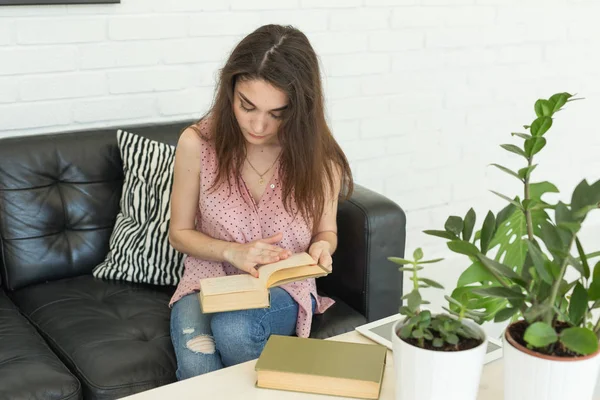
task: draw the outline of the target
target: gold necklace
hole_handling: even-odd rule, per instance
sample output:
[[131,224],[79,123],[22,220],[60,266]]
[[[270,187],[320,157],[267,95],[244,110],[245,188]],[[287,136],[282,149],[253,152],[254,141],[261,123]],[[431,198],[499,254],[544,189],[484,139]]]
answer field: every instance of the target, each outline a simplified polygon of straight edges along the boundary
[[264,184],[264,181],[263,176],[269,172],[273,167],[278,160],[281,153],[280,153],[275,160],[271,166],[262,174],[259,173],[253,165],[252,165],[247,156],[246,155],[246,160],[250,166],[256,173],[260,177],[259,182],[260,185]]

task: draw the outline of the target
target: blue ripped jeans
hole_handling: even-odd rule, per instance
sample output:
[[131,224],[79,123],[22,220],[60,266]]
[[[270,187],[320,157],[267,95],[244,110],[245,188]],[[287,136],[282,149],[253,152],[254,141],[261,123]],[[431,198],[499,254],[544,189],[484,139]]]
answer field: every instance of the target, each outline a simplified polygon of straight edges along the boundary
[[[298,311],[298,304],[283,288],[277,287],[271,289],[271,308],[243,310],[210,314],[202,314],[196,292],[186,295],[174,304],[171,313],[171,337],[177,360],[176,379],[181,380],[258,358],[271,334],[294,336]],[[316,305],[315,299],[312,298],[313,313]]]

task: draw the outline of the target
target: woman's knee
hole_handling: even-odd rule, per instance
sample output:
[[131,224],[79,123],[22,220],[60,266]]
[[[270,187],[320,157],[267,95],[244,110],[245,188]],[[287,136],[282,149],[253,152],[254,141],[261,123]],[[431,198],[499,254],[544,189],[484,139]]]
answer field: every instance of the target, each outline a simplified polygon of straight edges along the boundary
[[210,372],[222,368],[222,364],[219,355],[216,350],[215,342],[213,336],[202,334],[195,335],[187,333],[183,342],[185,346],[176,349],[177,363],[177,376],[178,380],[186,379],[195,376]]
[[219,313],[214,315],[211,321],[211,329],[216,339],[216,349],[221,354],[224,365],[229,365],[255,358],[259,354],[267,340],[269,335],[268,328],[263,322],[264,313],[256,312],[252,310],[247,310],[243,311],[238,311]]

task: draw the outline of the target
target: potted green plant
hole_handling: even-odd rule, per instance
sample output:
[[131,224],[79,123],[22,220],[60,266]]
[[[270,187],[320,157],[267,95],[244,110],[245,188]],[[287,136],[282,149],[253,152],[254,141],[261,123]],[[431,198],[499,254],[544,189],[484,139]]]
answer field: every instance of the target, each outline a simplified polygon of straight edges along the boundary
[[434,280],[419,276],[425,265],[437,263],[443,259],[423,260],[423,250],[418,247],[413,254],[413,261],[392,256],[388,260],[401,265],[399,271],[411,273],[412,290],[402,298],[406,303],[399,310],[403,317],[394,324],[392,332],[393,353],[396,376],[396,400],[476,400],[487,345],[487,336],[477,323],[481,313],[475,310],[470,310],[456,299],[445,296],[454,309],[444,307],[445,313],[434,314],[422,307],[431,303],[422,297],[420,289],[430,287],[443,289],[442,285]]
[[476,216],[472,208],[465,217],[451,216],[446,222],[443,230],[431,230],[424,233],[446,238],[449,249],[470,259],[471,265],[462,273],[451,298],[460,299],[469,311],[478,311],[482,321],[509,322],[503,334],[504,344],[505,400],[541,398],[548,400],[570,399],[591,400],[596,382],[600,360],[599,354],[600,318],[592,316],[592,311],[600,307],[600,262],[592,269],[591,260],[600,253],[586,253],[578,235],[588,213],[600,206],[600,180],[590,185],[586,180],[582,180],[573,191],[568,204],[559,201],[555,204],[547,203],[543,198],[546,193],[559,192],[551,182],[533,182],[534,158],[547,144],[547,133],[552,126],[554,115],[575,98],[570,93],[557,93],[549,98],[536,100],[534,107],[536,118],[530,125],[524,125],[525,132],[511,134],[521,140],[521,145],[503,144],[502,148],[522,158],[524,167],[515,171],[499,164],[491,164],[523,183],[523,197],[511,197],[494,192],[509,203],[499,213],[488,212],[480,229],[473,239],[461,235],[461,231],[474,227]]

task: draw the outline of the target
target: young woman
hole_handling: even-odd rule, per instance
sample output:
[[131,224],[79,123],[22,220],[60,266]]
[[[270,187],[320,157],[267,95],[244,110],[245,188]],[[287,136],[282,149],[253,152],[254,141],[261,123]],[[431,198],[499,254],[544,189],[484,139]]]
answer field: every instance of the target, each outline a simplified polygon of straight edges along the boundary
[[221,71],[213,106],[200,121],[183,132],[177,146],[171,204],[170,242],[174,248],[186,255],[184,274],[172,298],[171,335],[177,359],[177,378],[181,380],[258,357],[271,334],[309,337],[313,313],[323,313],[334,301],[318,295],[314,278],[283,285],[270,290],[270,308],[203,314],[198,301],[199,279],[210,277],[246,273],[257,276],[256,266],[284,259],[297,252],[307,252],[317,261],[328,268],[332,268],[332,255],[337,245],[336,215],[339,196],[346,199],[353,190],[352,176],[347,159],[333,137],[325,121],[318,59],[306,36],[295,28],[268,24],[251,33],[236,46]]

